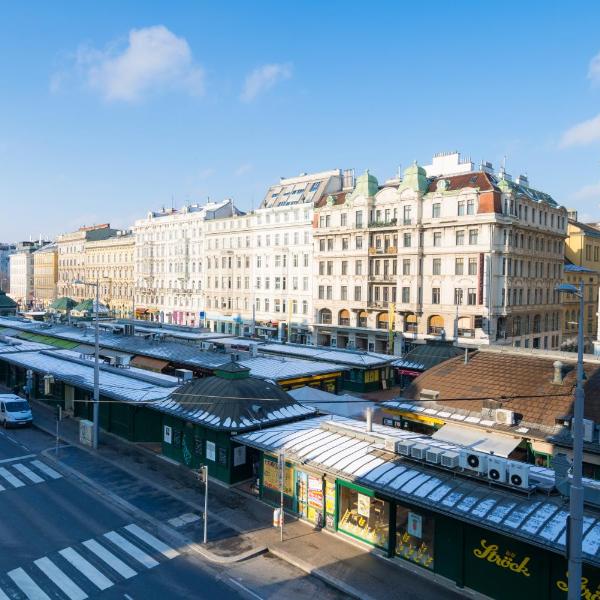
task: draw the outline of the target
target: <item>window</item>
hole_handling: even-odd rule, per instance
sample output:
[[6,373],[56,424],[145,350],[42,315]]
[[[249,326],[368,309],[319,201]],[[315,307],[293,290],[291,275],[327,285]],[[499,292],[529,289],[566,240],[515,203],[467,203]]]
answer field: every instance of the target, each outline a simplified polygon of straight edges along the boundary
[[332,300],[332,286],[327,286],[326,291],[326,299],[328,300]]
[[401,292],[402,303],[410,303],[410,287],[402,287],[402,294]]
[[341,213],[340,216],[340,225],[342,226],[346,226],[347,224],[347,213]]
[[323,252],[325,251],[325,238],[324,240],[323,238],[319,240],[319,249],[322,253]]
[[433,233],[433,247],[437,247],[441,246],[442,236],[442,232],[438,231]]
[[396,555],[430,569],[434,569],[434,519],[414,512],[410,509],[397,505],[396,508],[396,545],[395,549]]
[[347,286],[341,286],[340,295],[340,299],[345,301],[346,300],[348,299],[347,294]]
[[403,259],[402,268],[402,274],[405,275],[410,275],[411,269],[411,260],[409,259]]
[[458,216],[464,216],[465,214],[465,203],[462,199],[461,201],[458,201]]
[[439,203],[433,203],[432,206],[432,218],[439,218],[441,214],[441,204]]
[[348,273],[348,262],[347,260],[343,260],[341,264],[341,274],[343,275],[347,275]]
[[361,301],[361,286],[355,286],[354,289],[354,301]]
[[435,275],[440,275],[441,273],[441,258],[434,258],[432,261],[432,274]]
[[327,250],[329,251],[333,251],[334,247],[334,239],[332,238],[328,238],[327,241]]
[[319,285],[318,288],[318,298],[322,300],[323,298],[324,300],[324,287],[323,285]]
[[455,288],[454,291],[454,304],[457,305],[461,305],[463,302],[463,289],[461,288]]
[[411,223],[411,206],[404,206],[403,211],[403,224],[406,225],[410,225]]
[[473,215],[474,213],[475,202],[473,198],[467,200],[467,215]]
[[362,211],[356,211],[355,215],[356,227],[359,228],[363,226],[363,215]]
[[329,276],[333,275],[333,261],[327,261],[326,268],[327,275]]
[[462,230],[458,231],[457,230],[455,236],[456,238],[456,245],[459,246],[464,245],[465,241],[465,232]]
[[406,247],[411,247],[411,234],[409,233],[404,233],[403,236],[403,246]]
[[478,231],[474,229],[475,230],[469,230],[469,244],[472,245],[476,245],[478,242]]
[[355,248],[358,249],[362,249],[363,245],[363,240],[362,236],[356,236],[355,243]]
[[464,259],[461,257],[455,259],[455,275],[463,275],[464,271]]
[[432,288],[432,304],[440,304],[441,296],[439,287],[436,287]]
[[349,248],[349,238],[345,237],[343,238],[342,239],[342,250],[348,250]]
[[467,295],[467,304],[470,305],[476,305],[477,303],[476,290],[475,288],[468,288]]
[[468,274],[471,275],[477,275],[477,269],[478,271],[477,264],[477,259],[475,258],[469,258],[468,267]]
[[338,528],[343,531],[381,548],[387,548],[389,533],[389,504],[382,500],[362,494],[356,490],[342,485],[340,487],[339,510],[340,518]]
[[362,261],[360,260],[356,260],[355,265],[355,274],[358,275],[362,275]]

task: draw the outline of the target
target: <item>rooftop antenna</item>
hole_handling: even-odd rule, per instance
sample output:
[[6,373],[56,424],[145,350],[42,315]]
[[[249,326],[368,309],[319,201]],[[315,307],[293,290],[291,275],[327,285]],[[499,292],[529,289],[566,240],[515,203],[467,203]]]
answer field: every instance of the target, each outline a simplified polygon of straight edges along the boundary
[[172,193],[171,198],[171,202],[172,200],[171,205],[172,203],[171,209],[174,210],[174,196]]

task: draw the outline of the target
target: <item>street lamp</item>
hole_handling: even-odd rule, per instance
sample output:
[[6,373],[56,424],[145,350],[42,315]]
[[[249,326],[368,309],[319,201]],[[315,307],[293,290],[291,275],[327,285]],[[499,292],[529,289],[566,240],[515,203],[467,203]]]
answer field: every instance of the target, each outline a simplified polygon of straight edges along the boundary
[[73,285],[88,285],[96,288],[95,315],[95,343],[94,366],[93,410],[93,424],[92,445],[93,449],[98,449],[99,429],[99,288],[100,284],[98,278],[95,282],[89,282],[79,279],[73,281]]
[[584,307],[584,292],[583,281],[580,281],[579,287],[571,284],[560,284],[555,288],[557,292],[572,294],[579,298],[578,343],[577,375],[573,418],[572,425],[573,449],[572,478],[570,489],[569,509],[568,564],[568,600],[577,600],[581,597],[582,557],[583,519],[584,496],[582,482],[583,446],[583,435],[584,431],[583,422],[584,407],[583,370],[583,348],[584,344],[583,329]]

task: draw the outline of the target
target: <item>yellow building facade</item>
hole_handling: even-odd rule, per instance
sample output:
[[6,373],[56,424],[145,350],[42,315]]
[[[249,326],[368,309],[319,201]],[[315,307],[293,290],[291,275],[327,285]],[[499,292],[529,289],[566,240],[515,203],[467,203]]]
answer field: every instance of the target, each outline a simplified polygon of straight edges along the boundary
[[56,243],[46,245],[33,253],[33,304],[35,308],[44,310],[48,308],[57,297],[58,263],[58,251]]

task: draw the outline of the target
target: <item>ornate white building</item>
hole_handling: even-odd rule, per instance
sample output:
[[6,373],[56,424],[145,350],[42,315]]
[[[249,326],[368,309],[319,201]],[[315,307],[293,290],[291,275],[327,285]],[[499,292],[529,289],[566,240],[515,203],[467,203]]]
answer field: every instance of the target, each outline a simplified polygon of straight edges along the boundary
[[370,173],[359,177],[354,190],[330,195],[315,211],[315,327],[318,344],[386,351],[407,342],[432,338],[456,339],[461,342],[495,343],[538,348],[557,348],[560,343],[560,309],[554,288],[562,279],[567,212],[548,195],[531,188],[523,175],[514,182],[506,173],[494,174],[487,163],[477,171],[470,161],[461,162],[458,154],[436,156],[428,168],[437,175],[429,178],[425,169],[414,164],[405,171],[402,180],[390,180],[381,187]]

